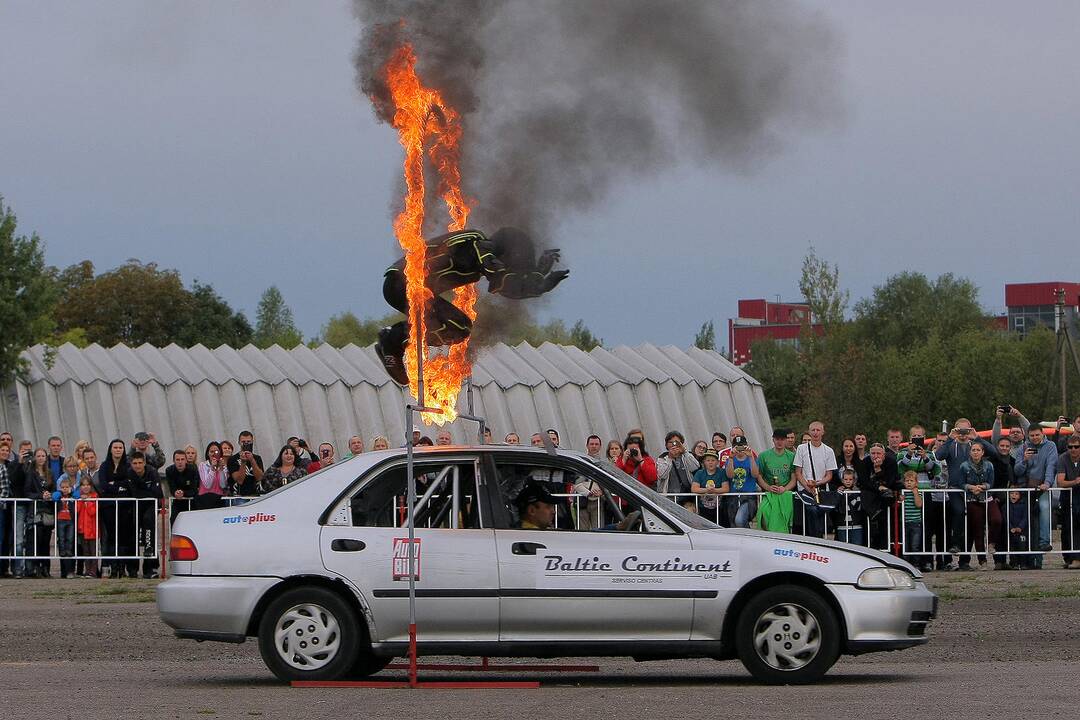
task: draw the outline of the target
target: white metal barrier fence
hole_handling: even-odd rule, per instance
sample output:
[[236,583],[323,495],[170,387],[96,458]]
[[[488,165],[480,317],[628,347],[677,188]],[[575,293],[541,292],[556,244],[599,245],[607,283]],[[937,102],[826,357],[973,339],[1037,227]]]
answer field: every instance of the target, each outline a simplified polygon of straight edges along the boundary
[[[900,551],[904,556],[927,557],[946,555],[986,555],[992,546],[994,553],[1008,557],[1041,555],[1049,553],[1080,557],[1080,539],[1075,534],[1080,525],[1080,492],[1070,489],[1009,488],[989,489],[976,495],[962,488],[920,490],[922,505],[911,519],[905,510],[900,529]],[[1059,508],[1059,542],[1053,542],[1055,508]],[[914,495],[912,491],[902,490],[901,502]]]
[[[980,499],[969,502],[961,488],[921,489],[923,504],[911,518],[903,503],[912,493],[907,489],[875,515],[853,510],[847,496],[860,494],[860,490],[840,491],[841,500],[834,511],[805,505],[792,493],[791,533],[829,537],[867,547],[876,546],[916,560],[949,555],[984,555],[989,547],[1010,557],[1055,553],[1080,557],[1080,541],[1075,532],[1080,526],[1080,502],[1073,502],[1073,490],[1021,488],[987,490]],[[166,560],[170,523],[177,513],[192,509],[192,498],[98,498],[69,500],[68,517],[60,521],[62,501],[7,498],[0,501],[0,561],[8,561],[15,572],[26,572],[27,566],[46,567],[52,562],[98,561],[102,562]],[[757,527],[757,508],[769,492],[733,492],[720,495],[666,494],[671,500],[723,527]],[[619,520],[604,498],[561,492],[556,507],[554,528],[583,530],[613,527]],[[1053,544],[1053,507],[1061,507],[1060,542]],[[393,521],[405,523],[405,507],[394,498]],[[241,505],[254,497],[221,497],[222,506]],[[1025,516],[1009,506],[1023,505]],[[83,532],[83,526],[96,528],[96,533]],[[624,500],[612,495],[612,502],[622,505]],[[86,514],[95,516],[87,526]]]

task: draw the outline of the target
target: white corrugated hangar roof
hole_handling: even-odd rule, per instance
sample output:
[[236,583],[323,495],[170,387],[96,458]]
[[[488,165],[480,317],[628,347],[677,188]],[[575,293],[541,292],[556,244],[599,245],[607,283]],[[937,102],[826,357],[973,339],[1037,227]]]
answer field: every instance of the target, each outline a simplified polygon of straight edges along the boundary
[[[348,436],[359,434],[369,449],[373,436],[386,435],[394,446],[404,442],[404,406],[410,399],[406,391],[388,378],[372,347],[259,348],[152,346],[104,348],[95,344],[82,349],[67,343],[56,350],[51,366],[46,364],[45,346],[35,346],[24,353],[30,364],[28,377],[5,389],[0,404],[0,427],[42,446],[50,435],[60,435],[69,451],[79,439],[88,439],[100,453],[115,436],[129,442],[136,431],[153,430],[167,454],[190,443],[201,449],[211,439],[235,439],[239,430],[254,430],[258,452],[270,456],[291,434],[306,438],[310,444],[330,440],[343,455]],[[621,439],[630,428],[642,427],[651,453],[661,452],[664,433],[677,428],[692,442],[739,423],[756,449],[770,446],[771,425],[761,385],[715,351],[650,346],[582,349],[546,343],[536,348],[524,342],[516,347],[500,344],[481,349],[473,366],[474,408],[493,428],[496,441],[512,429],[527,443],[532,432],[550,427],[559,430],[563,447],[582,450],[588,434]],[[475,442],[477,425],[460,419],[449,426],[455,442]],[[458,400],[459,413],[467,409],[464,389]],[[436,428],[424,428],[433,437]]]

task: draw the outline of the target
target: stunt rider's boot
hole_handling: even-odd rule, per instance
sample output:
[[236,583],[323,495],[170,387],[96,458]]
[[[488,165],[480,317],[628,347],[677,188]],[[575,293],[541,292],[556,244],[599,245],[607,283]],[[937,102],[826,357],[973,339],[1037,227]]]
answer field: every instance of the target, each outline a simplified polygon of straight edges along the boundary
[[375,346],[375,350],[390,377],[399,384],[407,386],[410,382],[404,363],[405,342],[408,336],[396,326],[381,329],[378,334],[378,339]]

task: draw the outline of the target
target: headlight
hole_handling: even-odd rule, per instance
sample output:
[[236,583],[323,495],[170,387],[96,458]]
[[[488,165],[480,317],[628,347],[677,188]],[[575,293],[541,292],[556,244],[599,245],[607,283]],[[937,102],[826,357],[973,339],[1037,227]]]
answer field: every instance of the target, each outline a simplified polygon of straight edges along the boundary
[[915,589],[914,577],[906,571],[888,567],[874,567],[864,570],[859,577],[857,583],[858,588],[876,590]]

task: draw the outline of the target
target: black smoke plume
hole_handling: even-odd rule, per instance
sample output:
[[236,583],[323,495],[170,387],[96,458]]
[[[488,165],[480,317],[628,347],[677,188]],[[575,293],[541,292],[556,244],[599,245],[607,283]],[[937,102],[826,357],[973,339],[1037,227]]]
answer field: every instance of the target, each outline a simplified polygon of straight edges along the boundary
[[542,245],[562,247],[572,257],[572,245],[552,237],[558,220],[596,205],[618,186],[687,161],[745,173],[782,148],[790,135],[837,117],[840,49],[837,35],[822,17],[794,2],[759,0],[353,0],[364,30],[356,58],[357,82],[385,122],[389,105],[379,73],[391,50],[405,39],[415,46],[421,79],[440,90],[463,117],[463,175],[466,194],[478,200],[470,224],[486,230],[512,224],[531,232]]

